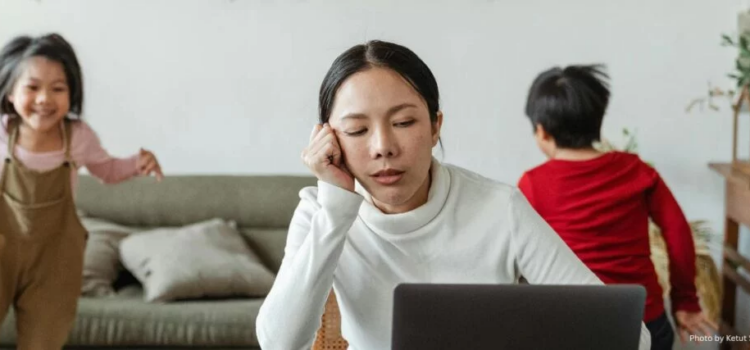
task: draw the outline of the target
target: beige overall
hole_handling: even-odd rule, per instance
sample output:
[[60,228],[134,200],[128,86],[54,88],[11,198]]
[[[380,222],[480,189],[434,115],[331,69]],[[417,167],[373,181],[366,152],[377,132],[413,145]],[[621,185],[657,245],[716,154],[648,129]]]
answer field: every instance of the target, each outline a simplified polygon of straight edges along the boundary
[[70,157],[70,122],[66,120],[63,129],[65,160],[61,166],[41,173],[27,168],[14,157],[13,151],[18,135],[18,118],[10,118],[9,125],[8,157],[0,181],[0,282],[0,324],[13,304],[17,319],[18,350],[58,350],[64,345],[74,321],[81,288],[83,253],[87,234],[76,214],[71,185],[71,172],[74,165]]

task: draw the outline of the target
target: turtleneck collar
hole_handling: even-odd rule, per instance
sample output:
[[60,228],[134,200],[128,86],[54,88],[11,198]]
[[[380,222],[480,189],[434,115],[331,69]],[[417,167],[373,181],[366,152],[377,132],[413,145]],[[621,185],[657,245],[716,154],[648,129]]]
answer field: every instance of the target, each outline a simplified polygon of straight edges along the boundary
[[445,205],[450,189],[450,172],[433,157],[430,169],[432,177],[427,202],[421,206],[408,212],[395,214],[386,214],[381,211],[373,204],[371,195],[357,182],[355,186],[355,191],[363,196],[365,200],[360,207],[359,216],[369,228],[386,239],[399,239],[421,234],[418,230],[436,218]]

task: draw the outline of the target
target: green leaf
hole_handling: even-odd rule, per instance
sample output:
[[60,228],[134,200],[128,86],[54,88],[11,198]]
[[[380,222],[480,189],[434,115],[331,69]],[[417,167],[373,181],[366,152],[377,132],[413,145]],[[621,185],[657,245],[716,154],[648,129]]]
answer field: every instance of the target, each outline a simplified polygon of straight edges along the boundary
[[740,47],[743,48],[747,48],[748,46],[748,40],[746,36],[742,35],[739,38]]
[[730,37],[726,34],[722,34],[722,44],[725,45],[730,45],[734,46],[734,42],[731,37]]
[[742,76],[735,74],[727,74],[728,77],[734,79],[742,79]]

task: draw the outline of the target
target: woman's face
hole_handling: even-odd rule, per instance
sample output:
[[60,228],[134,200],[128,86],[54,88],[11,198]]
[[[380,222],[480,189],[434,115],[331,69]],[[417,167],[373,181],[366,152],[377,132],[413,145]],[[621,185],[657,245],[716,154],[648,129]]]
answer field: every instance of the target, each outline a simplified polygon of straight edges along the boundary
[[376,206],[386,213],[408,212],[426,202],[429,189],[429,173],[432,157],[432,148],[437,144],[443,115],[439,113],[437,123],[431,123],[426,101],[404,78],[394,71],[386,68],[374,67],[354,74],[343,82],[336,93],[329,123],[335,131],[344,156],[345,164],[353,175],[372,196]]

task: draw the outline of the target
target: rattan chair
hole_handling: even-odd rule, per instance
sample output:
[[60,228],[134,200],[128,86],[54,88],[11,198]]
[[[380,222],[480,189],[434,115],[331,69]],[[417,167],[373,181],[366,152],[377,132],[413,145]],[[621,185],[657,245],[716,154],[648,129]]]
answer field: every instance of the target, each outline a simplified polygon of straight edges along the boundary
[[313,345],[313,350],[345,350],[348,348],[348,344],[341,334],[341,319],[338,304],[333,290],[331,290],[327,300],[321,322],[321,326],[317,332],[316,339]]
[[[705,315],[710,319],[718,323],[720,319],[722,289],[721,276],[707,246],[696,239],[696,278],[695,282],[699,301]],[[669,264],[665,241],[661,235],[659,228],[652,224],[650,230],[651,259],[654,265],[659,282],[662,287],[665,299],[670,298]],[[692,224],[694,231],[703,223],[698,222]]]

